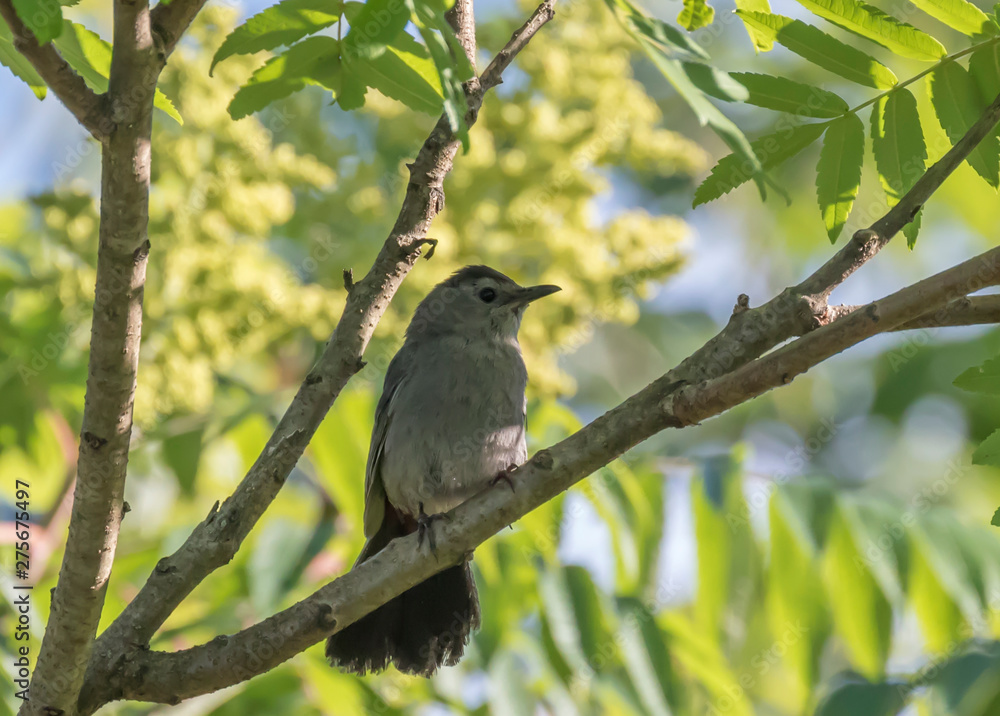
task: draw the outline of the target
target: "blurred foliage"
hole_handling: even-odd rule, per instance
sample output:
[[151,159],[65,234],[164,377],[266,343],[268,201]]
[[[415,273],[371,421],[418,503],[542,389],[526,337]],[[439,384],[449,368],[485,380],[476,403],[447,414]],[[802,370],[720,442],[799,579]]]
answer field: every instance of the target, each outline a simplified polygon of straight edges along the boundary
[[[426,713],[434,704],[455,713],[537,714],[893,714],[907,702],[932,715],[997,713],[1000,539],[979,514],[1000,499],[991,460],[972,466],[973,447],[1000,426],[995,392],[960,393],[950,383],[965,370],[1000,353],[1000,335],[972,336],[947,344],[933,330],[881,344],[883,355],[810,376],[707,425],[660,437],[529,515],[478,549],[474,561],[485,620],[464,662],[427,681],[392,672],[360,679],[328,669],[317,646],[257,680],[179,707],[193,714],[319,714]],[[601,3],[577,0],[530,45],[486,104],[446,185],[449,205],[431,229],[439,250],[410,274],[368,351],[369,366],[341,396],[276,502],[234,561],[195,590],[157,635],[154,648],[181,649],[253,623],[305,596],[350,566],[360,547],[364,468],[377,385],[416,304],[431,286],[463,263],[488,262],[524,283],[558,282],[565,290],[529,313],[521,334],[532,378],[528,428],[532,451],[551,444],[704,341],[716,325],[702,316],[668,314],[644,300],[679,267],[687,224],[663,208],[689,195],[708,154],[676,132],[676,98],[650,79],[638,48]],[[102,627],[121,611],[161,556],[172,551],[252,464],[288,398],[327,338],[343,306],[342,268],[367,268],[391,226],[407,181],[406,165],[433,122],[370,89],[363,110],[345,112],[316,87],[294,94],[252,117],[232,121],[228,102],[264,58],[232,55],[207,74],[213,56],[236,22],[231,10],[208,8],[171,59],[161,87],[185,121],[156,116],[144,338],[125,521]],[[59,503],[72,478],[83,398],[98,212],[87,183],[61,181],[47,193],[0,208],[0,476],[28,476],[31,484],[36,595],[53,587],[67,524]],[[795,205],[773,215],[736,204],[750,252],[796,270],[820,233],[809,180],[793,173]],[[997,203],[970,205],[982,183],[969,168],[943,194],[970,225],[993,230]],[[778,431],[791,448],[761,473],[753,449]],[[479,30],[485,51],[501,48],[516,20],[497,17]],[[0,663],[11,668],[13,612],[5,601],[0,609]],[[866,437],[884,440],[883,463],[872,467]],[[708,16],[704,2],[684,5],[691,26]],[[922,452],[957,434],[946,460]],[[108,713],[152,713],[160,708],[118,703]],[[11,712],[12,689],[0,678],[0,714]],[[49,604],[34,601],[35,645]],[[555,400],[580,386],[571,405]]]

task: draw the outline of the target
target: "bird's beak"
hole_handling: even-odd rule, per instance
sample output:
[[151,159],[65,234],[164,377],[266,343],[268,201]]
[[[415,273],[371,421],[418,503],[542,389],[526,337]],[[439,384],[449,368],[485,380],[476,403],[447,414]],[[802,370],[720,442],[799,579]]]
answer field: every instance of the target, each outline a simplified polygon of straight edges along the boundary
[[512,302],[518,305],[523,306],[528,304],[536,300],[550,295],[561,290],[560,286],[552,285],[541,285],[522,288],[512,298]]

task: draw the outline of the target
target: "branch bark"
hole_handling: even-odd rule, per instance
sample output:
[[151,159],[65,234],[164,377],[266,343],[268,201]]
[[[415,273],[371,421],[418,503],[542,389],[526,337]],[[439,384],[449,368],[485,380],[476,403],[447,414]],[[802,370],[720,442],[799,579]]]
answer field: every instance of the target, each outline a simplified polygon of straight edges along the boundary
[[[344,312],[323,354],[305,379],[262,452],[234,493],[200,523],[176,553],[160,560],[142,589],[97,641],[80,704],[81,713],[90,713],[105,702],[125,696],[121,672],[126,657],[145,645],[184,598],[213,571],[229,562],[262,514],[273,501],[319,425],[350,378],[364,366],[362,356],[378,322],[401,283],[420,255],[431,221],[444,207],[443,181],[450,170],[460,144],[443,116],[437,123],[409,168],[410,180],[397,220],[367,275],[351,285]],[[514,35],[505,48],[507,58],[492,71],[501,72],[553,14],[553,0],[546,0],[531,18],[544,17],[545,21],[531,20]],[[450,17],[467,52],[475,54],[475,32],[471,0],[459,0]],[[475,122],[484,94],[476,77],[466,87],[469,108],[466,119],[470,126]]]
[[831,322],[835,316],[827,314],[828,300],[833,290],[879,252],[916,214],[926,201],[1000,121],[1000,95],[998,95],[961,139],[917,181],[895,206],[868,228],[858,231],[846,245],[802,282],[785,290],[759,307],[736,311],[726,327],[670,373],[671,379],[693,383],[717,377],[756,358],[785,341]]
[[87,86],[82,77],[74,71],[51,43],[39,45],[35,36],[19,18],[10,0],[0,0],[0,14],[12,32],[14,46],[31,64],[52,91],[94,138],[104,143],[115,126],[106,112],[104,101],[105,96],[97,94]]
[[384,550],[297,604],[233,636],[221,636],[204,645],[173,653],[143,651],[133,655],[124,671],[124,698],[170,703],[232,685],[270,669],[354,621],[448,565],[456,564],[483,541],[662,429],[690,425],[720,413],[790,381],[813,366],[875,334],[895,328],[978,287],[1000,283],[1000,247],[872,303],[722,377],[695,385],[679,386],[665,376],[557,445],[542,451],[511,474],[517,485],[513,492],[504,485],[491,487],[455,509],[435,527],[437,552],[432,555],[415,534],[392,541]]
[[116,0],[114,7],[114,40],[107,98],[113,125],[102,150],[101,214],[95,296],[85,405],[69,534],[50,615],[31,684],[31,699],[23,704],[19,714],[75,714],[102,610],[124,510],[124,492],[142,321],[142,300],[149,246],[147,238],[152,103],[157,75],[147,0]]

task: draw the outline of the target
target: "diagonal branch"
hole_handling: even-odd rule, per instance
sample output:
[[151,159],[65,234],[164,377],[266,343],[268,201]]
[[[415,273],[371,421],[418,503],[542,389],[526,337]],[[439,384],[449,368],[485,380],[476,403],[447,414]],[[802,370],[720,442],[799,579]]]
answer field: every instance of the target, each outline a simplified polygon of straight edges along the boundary
[[394,540],[375,556],[293,606],[237,634],[176,653],[142,652],[135,654],[124,673],[123,696],[130,699],[171,703],[237,683],[270,669],[354,621],[448,565],[457,563],[486,539],[657,432],[670,427],[681,427],[707,419],[790,381],[813,366],[877,333],[892,329],[971,291],[973,287],[1000,284],[1000,248],[990,251],[864,307],[722,377],[680,389],[665,376],[557,445],[542,451],[512,474],[518,488],[512,492],[502,485],[488,489],[456,508],[436,528],[436,555],[421,547],[418,534]]
[[[273,501],[322,420],[350,378],[364,366],[362,356],[378,322],[401,283],[420,255],[431,222],[444,206],[443,180],[450,170],[460,143],[442,116],[409,167],[410,179],[400,212],[391,231],[367,275],[350,286],[344,312],[321,358],[312,368],[258,458],[233,494],[199,524],[177,552],[160,560],[139,593],[98,640],[94,659],[88,668],[87,687],[81,698],[81,710],[88,713],[104,702],[122,697],[120,679],[115,676],[125,655],[146,644],[183,599],[214,570],[229,562],[262,514]],[[450,14],[462,24],[457,31],[464,47],[475,47],[471,0],[459,0],[459,4],[470,11]],[[470,125],[474,122],[484,96],[475,79],[467,87],[469,110],[466,119]],[[538,24],[526,34],[518,32],[505,49],[510,59],[503,62],[504,68],[542,24]],[[544,0],[545,18],[552,18],[552,0]],[[175,0],[169,8],[184,0]]]
[[105,109],[104,95],[98,95],[86,85],[82,77],[74,71],[51,43],[40,45],[34,35],[17,15],[11,0],[0,0],[0,14],[11,30],[15,47],[31,64],[52,91],[94,138],[104,143],[114,127]]
[[181,38],[207,0],[174,0],[170,2],[159,2],[151,13],[151,24],[153,35],[157,38],[158,49],[161,54],[161,62],[165,62],[167,57],[172,53]]
[[969,130],[942,158],[932,165],[896,205],[867,229],[858,231],[847,244],[810,276],[796,286],[790,287],[759,307],[736,311],[725,328],[671,372],[671,379],[693,383],[717,377],[760,356],[787,340],[817,328],[835,318],[827,315],[827,301],[832,291],[882,249],[915,215],[917,211],[967,157],[1000,120],[1000,94]]

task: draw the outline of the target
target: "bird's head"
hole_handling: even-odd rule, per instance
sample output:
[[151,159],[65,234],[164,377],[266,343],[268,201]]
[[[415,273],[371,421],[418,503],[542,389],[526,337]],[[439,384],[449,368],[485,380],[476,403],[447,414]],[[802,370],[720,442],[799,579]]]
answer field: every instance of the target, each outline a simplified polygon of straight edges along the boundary
[[408,339],[420,336],[454,333],[471,337],[484,337],[503,340],[516,337],[524,310],[529,303],[561,290],[557,285],[522,287],[505,275],[487,266],[476,265],[462,268],[442,283],[438,284],[419,305],[407,331]]

